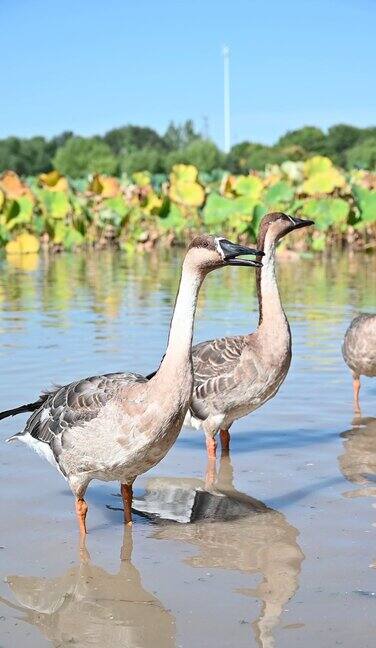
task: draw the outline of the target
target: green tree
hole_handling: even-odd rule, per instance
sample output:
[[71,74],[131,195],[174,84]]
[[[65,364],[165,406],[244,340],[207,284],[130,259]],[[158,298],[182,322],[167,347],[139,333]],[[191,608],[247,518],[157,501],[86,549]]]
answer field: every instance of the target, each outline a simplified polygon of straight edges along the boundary
[[182,152],[185,156],[188,163],[196,166],[199,170],[208,172],[220,167],[223,160],[223,156],[215,144],[211,140],[196,139],[189,144]]
[[346,124],[338,124],[328,128],[327,143],[327,153],[333,160],[337,164],[343,166],[346,162],[346,150],[347,150],[355,145],[361,136],[362,129]]
[[347,166],[349,169],[354,168],[359,168],[372,170],[376,169],[376,138],[370,138],[360,142],[348,150],[346,154]]
[[67,140],[63,146],[57,150],[53,160],[55,168],[64,174],[75,178],[79,178],[91,173],[98,173],[113,174],[117,172],[118,168],[118,163],[109,146],[98,137],[89,138],[74,137]]
[[24,169],[20,153],[21,143],[19,139],[15,137],[9,137],[3,140],[0,140],[0,172],[8,169],[13,170],[20,174],[24,173]]
[[169,151],[182,149],[186,147],[194,141],[201,138],[200,134],[195,131],[194,125],[192,120],[188,120],[181,125],[176,125],[171,121],[163,137],[164,142]]
[[127,126],[113,129],[106,133],[103,139],[108,144],[115,155],[120,155],[138,150],[154,148],[162,150],[166,148],[163,140],[157,132],[151,128],[128,125]]
[[145,147],[145,148],[127,153],[122,156],[120,160],[120,169],[130,175],[135,172],[147,170],[153,174],[163,172],[165,167],[164,168],[163,154],[157,149],[149,147]]
[[11,169],[22,175],[35,175],[52,169],[51,157],[48,142],[42,137],[37,136],[29,139],[24,139],[12,137],[0,141],[0,171],[7,169]]
[[281,148],[297,145],[303,148],[306,152],[320,154],[326,154],[326,136],[322,130],[313,126],[305,126],[299,129],[288,132],[278,140],[276,146]]

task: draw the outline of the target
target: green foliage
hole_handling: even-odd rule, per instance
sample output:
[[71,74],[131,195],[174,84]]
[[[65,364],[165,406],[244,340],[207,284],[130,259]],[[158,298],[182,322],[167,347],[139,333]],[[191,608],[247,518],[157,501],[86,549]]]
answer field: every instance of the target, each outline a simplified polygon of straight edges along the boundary
[[324,155],[326,151],[326,136],[322,130],[313,126],[305,126],[299,129],[288,132],[278,140],[277,145],[279,147],[286,147],[294,145],[299,145],[306,151],[319,153]]
[[268,208],[275,210],[288,205],[292,201],[294,197],[294,189],[288,183],[283,181],[280,181],[268,188],[265,194],[264,200]]
[[331,226],[342,228],[346,223],[349,214],[350,208],[349,204],[344,200],[340,198],[336,198],[332,199],[328,198],[324,198],[320,199],[311,199],[304,203],[302,210],[303,215],[315,221],[315,227],[320,230],[325,231]]
[[67,195],[63,192],[59,191],[53,192],[46,190],[40,190],[38,193],[41,209],[43,213],[47,218],[58,219],[63,219],[67,215],[70,210],[70,204]]
[[113,129],[106,133],[103,139],[110,148],[115,156],[125,156],[139,150],[161,150],[166,149],[165,143],[155,130],[147,127],[142,127],[131,125],[124,127]]
[[190,207],[199,207],[204,203],[205,193],[203,187],[197,182],[198,172],[197,168],[192,165],[183,165],[180,164],[173,166],[170,176],[170,186],[169,195],[171,200],[176,203]]
[[255,176],[241,176],[236,179],[234,185],[234,189],[236,194],[240,196],[248,196],[257,201],[260,197],[263,190],[263,185],[262,181],[259,177]]
[[168,150],[172,151],[182,149],[187,147],[195,140],[200,139],[200,134],[196,131],[192,120],[188,120],[181,125],[175,125],[172,120],[169,125],[163,138],[164,143]]
[[173,203],[169,203],[169,207],[167,213],[163,214],[160,218],[159,223],[163,229],[173,232],[180,233],[185,226],[185,221],[184,216],[181,210],[177,205]]
[[337,188],[341,188],[345,186],[345,178],[333,165],[329,158],[322,156],[315,156],[305,162],[304,167],[304,173],[307,178],[303,184],[302,187],[303,192],[309,195],[322,194],[330,194]]
[[[28,178],[27,183],[11,170],[0,175],[0,245],[6,246],[7,253],[24,253],[38,246],[40,236],[54,248],[74,249],[83,245],[97,244],[101,247],[113,241],[128,251],[143,242],[151,243],[167,234],[183,241],[189,232],[204,229],[214,232],[220,231],[231,238],[243,237],[255,239],[262,216],[269,211],[279,210],[313,219],[317,225],[312,232],[302,232],[306,247],[310,246],[313,251],[322,251],[329,241],[346,241],[346,227],[355,227],[358,231],[357,238],[376,234],[376,174],[368,171],[355,170],[347,174],[336,168],[328,157],[316,155],[303,162],[286,160],[280,165],[270,165],[261,172],[234,176],[219,169],[199,172],[194,164],[178,164],[173,166],[169,175],[162,174],[154,175],[147,170],[139,170],[120,178],[99,173],[88,179],[70,180],[55,171]],[[195,140],[190,146],[201,153],[207,142],[199,143]],[[72,146],[76,140],[68,138],[64,146]]]
[[154,174],[163,172],[165,168],[163,153],[157,149],[149,147],[146,147],[139,150],[127,152],[124,153],[120,159],[120,169],[129,175],[140,171],[147,170]]
[[354,168],[368,169],[372,170],[376,169],[376,139],[369,138],[357,144],[346,152],[346,159],[348,168]]
[[354,185],[352,189],[353,194],[359,209],[361,221],[364,223],[376,223],[376,191],[370,191],[362,187]]
[[67,140],[63,146],[59,148],[53,160],[55,168],[62,174],[77,178],[90,174],[98,173],[111,174],[117,172],[118,163],[110,148],[107,144],[96,137],[85,139],[81,137],[75,137]]
[[183,151],[187,163],[197,167],[204,172],[209,172],[216,168],[220,167],[223,157],[214,143],[209,140],[197,139],[189,144]]

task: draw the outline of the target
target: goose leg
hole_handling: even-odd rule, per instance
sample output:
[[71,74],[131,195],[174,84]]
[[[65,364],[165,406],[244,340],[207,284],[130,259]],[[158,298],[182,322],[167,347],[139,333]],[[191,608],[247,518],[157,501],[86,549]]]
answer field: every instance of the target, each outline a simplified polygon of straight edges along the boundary
[[208,457],[208,459],[205,477],[205,490],[210,491],[214,488],[214,486],[216,479],[216,459],[212,457]]
[[132,485],[125,484],[121,484],[121,495],[123,500],[124,510],[124,523],[129,526],[133,525],[132,524],[132,508],[133,490]]
[[215,459],[216,457],[216,451],[217,443],[215,438],[207,434],[206,435],[206,444],[208,459]]
[[76,513],[79,527],[80,535],[83,536],[87,534],[86,523],[86,518],[88,507],[86,501],[82,498],[76,498]]
[[230,434],[228,429],[221,429],[220,432],[221,445],[222,455],[226,455],[229,454],[230,440]]
[[360,378],[357,374],[353,374],[353,383],[354,403],[354,408],[355,412],[359,414],[360,412],[359,391],[360,393]]

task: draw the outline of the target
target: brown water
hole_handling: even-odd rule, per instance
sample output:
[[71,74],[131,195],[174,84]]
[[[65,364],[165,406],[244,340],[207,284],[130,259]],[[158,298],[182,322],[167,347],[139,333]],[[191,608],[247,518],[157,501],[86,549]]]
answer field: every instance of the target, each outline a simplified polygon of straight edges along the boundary
[[[176,445],[157,468],[136,481],[136,507],[144,512],[124,535],[116,484],[93,483],[88,491],[89,531],[87,549],[79,554],[72,498],[64,481],[49,465],[21,444],[1,444],[0,641],[1,648],[59,646],[226,648],[232,647],[291,648],[374,647],[376,618],[376,380],[363,380],[361,396],[363,418],[353,421],[351,377],[341,358],[341,339],[350,320],[357,311],[376,311],[376,256],[279,262],[281,292],[292,330],[294,356],[290,372],[278,395],[261,409],[233,426],[231,458],[218,461],[216,487],[210,495],[205,492],[206,460],[202,433],[184,428]],[[178,279],[181,252],[130,257],[110,252],[0,261],[0,409],[32,400],[43,387],[98,373],[121,370],[152,371],[163,353]],[[215,272],[207,279],[200,298],[195,335],[196,340],[253,330],[257,320],[254,284],[244,267]],[[0,423],[2,440],[22,427],[25,416]]]

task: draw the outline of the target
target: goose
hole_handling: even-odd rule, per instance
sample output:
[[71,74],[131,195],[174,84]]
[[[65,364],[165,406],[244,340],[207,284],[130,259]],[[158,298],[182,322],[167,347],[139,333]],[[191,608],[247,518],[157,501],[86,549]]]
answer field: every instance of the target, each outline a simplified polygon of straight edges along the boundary
[[376,377],[376,315],[363,313],[354,318],[350,324],[345,334],[342,348],[342,352],[344,360],[352,372],[353,381],[354,409],[355,413],[360,413],[360,404],[359,400],[360,384],[360,376]]
[[135,478],[160,462],[177,438],[190,402],[193,385],[193,374],[191,356],[191,344],[196,304],[200,287],[206,275],[212,270],[230,265],[259,267],[260,261],[237,259],[241,255],[259,255],[259,251],[230,242],[224,238],[202,234],[195,238],[188,248],[183,264],[180,282],[170,329],[166,354],[157,373],[150,381],[136,373],[113,373],[85,378],[43,393],[37,401],[1,413],[0,419],[26,411],[33,411],[22,431],[10,437],[8,441],[22,441],[33,448],[55,466],[66,479],[75,497],[77,515],[80,534],[86,535],[86,518],[88,507],[84,497],[88,485],[94,479],[105,481],[119,480],[124,504],[124,520],[126,524],[132,524],[132,486]]
[[194,371],[194,387],[192,399],[185,423],[197,429],[202,428],[205,434],[208,458],[214,459],[216,455],[216,436],[219,430],[223,453],[229,451],[230,435],[229,430],[234,421],[245,416],[261,406],[276,395],[288,372],[291,360],[291,334],[289,324],[282,306],[275,273],[275,251],[277,242],[283,237],[294,230],[312,225],[313,221],[292,217],[280,212],[265,215],[260,224],[257,248],[264,253],[262,266],[256,270],[256,279],[259,309],[259,320],[257,330],[252,334],[224,337],[199,343],[191,349]]

